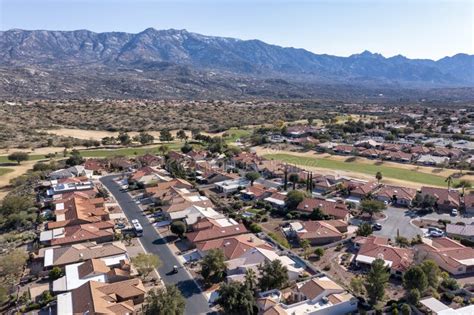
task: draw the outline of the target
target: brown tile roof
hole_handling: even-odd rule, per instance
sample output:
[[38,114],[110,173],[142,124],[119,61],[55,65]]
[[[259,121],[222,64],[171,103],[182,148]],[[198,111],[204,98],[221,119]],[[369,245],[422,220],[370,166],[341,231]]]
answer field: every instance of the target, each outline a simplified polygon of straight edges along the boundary
[[423,186],[421,189],[421,193],[424,195],[429,195],[433,196],[437,199],[437,203],[443,205],[447,205],[455,207],[459,207],[460,205],[460,195],[458,191],[456,190],[450,190],[442,188],[430,187]]
[[115,242],[111,243],[106,243],[98,245],[94,243],[84,243],[61,247],[53,248],[53,265],[64,265],[78,262],[82,260],[112,256],[123,254],[127,252],[124,244],[120,242]]
[[62,237],[54,238],[50,241],[51,245],[58,245],[76,243],[87,241],[97,241],[108,238],[113,239],[113,230],[114,224],[110,220],[101,222],[86,224],[70,226],[64,228],[64,236]]
[[102,198],[95,198],[81,192],[75,192],[68,195],[64,198],[55,201],[55,204],[64,203],[64,209],[55,211],[56,216],[64,216],[64,221],[48,222],[48,229],[51,229],[63,226],[98,222],[109,219],[109,214],[104,205],[105,200]]
[[463,262],[463,260],[470,260],[474,259],[474,248],[467,247],[451,239],[444,237],[440,238],[425,240],[423,244],[417,246],[418,249],[428,252],[432,255],[443,261],[448,265],[454,268],[457,268],[463,265],[468,265]]
[[204,252],[212,249],[219,248],[223,250],[226,259],[233,259],[239,257],[247,251],[253,248],[257,247],[269,249],[273,249],[269,244],[252,234],[242,234],[235,236],[226,238],[222,238],[199,242],[195,244],[196,248]]
[[375,196],[380,197],[390,198],[390,199],[395,195],[398,199],[402,199],[411,200],[415,197],[417,192],[416,189],[406,187],[390,186],[386,185],[388,186],[384,186],[378,191],[374,194]]
[[191,242],[195,243],[210,240],[227,237],[243,234],[248,232],[244,225],[240,224],[225,226],[220,226],[216,220],[207,218],[205,218],[200,220],[191,227],[193,232],[187,233],[187,237]]
[[304,221],[300,223],[306,231],[297,231],[298,238],[303,239],[313,239],[331,237],[342,237],[342,233],[334,226],[324,221]]
[[288,315],[288,313],[278,304],[274,306],[267,309],[267,310],[262,313],[262,315]]
[[311,213],[314,209],[319,208],[324,214],[332,216],[338,219],[346,219],[347,215],[349,214],[347,206],[345,204],[337,202],[328,201],[324,199],[314,198],[306,198],[297,206],[297,210],[303,212]]
[[414,259],[414,251],[411,249],[394,247],[389,245],[383,244],[379,244],[377,241],[377,237],[373,236],[367,238],[365,243],[360,247],[358,254],[367,256],[375,258],[380,258],[392,262],[391,268],[395,270],[403,272],[407,270],[413,263]]
[[73,306],[73,314],[83,314],[87,313],[92,314],[118,314],[133,313],[134,311],[133,299],[144,295],[146,291],[141,281],[137,278],[109,284],[95,281],[90,281],[71,291]]
[[338,290],[342,291],[345,290],[333,281],[329,279],[324,279],[312,278],[302,285],[298,290],[301,293],[307,298],[311,300],[318,296],[326,290]]
[[378,183],[376,182],[367,182],[357,187],[350,192],[352,193],[356,193],[360,195],[366,195],[373,192],[374,191],[378,188]]
[[79,278],[84,278],[91,275],[103,274],[108,272],[109,271],[109,267],[107,267],[103,260],[97,259],[92,259],[85,261],[83,264],[79,265],[78,270]]

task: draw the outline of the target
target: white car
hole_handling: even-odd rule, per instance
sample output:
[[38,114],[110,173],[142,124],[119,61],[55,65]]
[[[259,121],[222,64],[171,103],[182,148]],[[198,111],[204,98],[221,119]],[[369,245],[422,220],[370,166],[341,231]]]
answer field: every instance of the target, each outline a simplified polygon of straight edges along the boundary
[[131,222],[133,224],[138,223],[140,222],[136,219],[132,219]]
[[457,216],[458,214],[458,210],[456,209],[452,209],[451,214],[453,216]]
[[441,231],[437,230],[433,230],[429,232],[429,235],[432,237],[440,237],[444,236],[444,233]]

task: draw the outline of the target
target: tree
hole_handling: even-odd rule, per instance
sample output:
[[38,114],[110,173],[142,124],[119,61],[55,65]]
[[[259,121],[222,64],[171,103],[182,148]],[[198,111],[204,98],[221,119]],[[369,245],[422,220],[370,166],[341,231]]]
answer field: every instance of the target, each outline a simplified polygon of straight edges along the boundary
[[17,162],[18,166],[22,161],[26,161],[29,160],[29,156],[27,153],[23,152],[14,152],[10,154],[9,153],[8,158],[7,156],[8,160]]
[[416,288],[409,290],[409,292],[407,294],[407,301],[411,304],[416,306],[418,303],[420,299],[421,295],[420,291],[417,289]]
[[396,236],[395,240],[396,244],[400,247],[405,248],[409,246],[410,246],[410,242],[406,237],[400,236]]
[[296,185],[297,181],[298,183],[299,178],[298,174],[294,173],[293,173],[289,175],[289,181],[292,182],[293,188],[294,191],[296,187]]
[[422,268],[418,266],[413,266],[406,271],[403,276],[403,285],[406,290],[409,291],[413,289],[417,289],[420,293],[422,293],[427,289],[428,285],[428,280]]
[[277,259],[270,262],[266,260],[263,264],[258,267],[260,274],[259,283],[259,287],[261,291],[265,291],[273,289],[281,289],[287,284],[288,280],[288,271],[286,267],[282,265],[281,261]]
[[161,131],[160,132],[160,141],[165,142],[172,141],[174,139],[169,130],[165,129]]
[[132,262],[135,266],[138,272],[143,279],[146,279],[149,274],[155,269],[159,267],[161,264],[161,262],[158,256],[151,254],[150,254],[141,253],[136,256],[132,258]]
[[140,132],[138,135],[138,141],[143,145],[153,143],[154,140],[154,136],[145,132]]
[[451,175],[449,176],[445,179],[446,184],[447,182],[448,190],[449,190],[453,181],[453,177]]
[[437,201],[436,197],[433,196],[428,194],[422,195],[421,193],[417,192],[414,199],[412,203],[414,207],[420,208],[420,209],[424,210],[428,210],[432,211],[436,205]]
[[183,140],[181,141],[186,140],[188,139],[188,137],[185,131],[181,129],[181,130],[178,131],[176,135],[178,139]]
[[71,151],[71,155],[70,156],[66,161],[66,165],[71,167],[74,166],[84,163],[84,160],[81,155],[79,151],[74,149],[74,150]]
[[319,259],[323,256],[324,256],[325,251],[324,250],[322,247],[319,247],[315,249],[314,252],[314,253],[318,258]]
[[144,314],[149,315],[180,315],[184,314],[186,303],[184,298],[181,293],[175,285],[166,284],[165,288],[152,289],[148,291],[145,301],[144,308]]
[[206,284],[217,283],[221,281],[224,277],[226,269],[225,257],[223,251],[220,249],[212,249],[208,251],[208,252],[201,262],[201,274]]
[[18,195],[14,194],[8,194],[4,199],[1,206],[0,210],[2,215],[7,216],[11,214],[18,213],[25,211],[27,211],[34,206],[34,201],[31,197]]
[[374,214],[379,213],[386,209],[386,205],[382,202],[377,200],[371,200],[367,199],[361,201],[359,206],[362,213],[367,213],[372,217]]
[[117,138],[121,145],[127,145],[131,143],[131,139],[128,133],[124,132],[120,132]]
[[369,223],[363,222],[358,228],[356,232],[356,235],[361,236],[367,237],[373,233],[373,229],[371,225]]
[[186,226],[184,222],[180,221],[174,221],[171,225],[170,229],[172,233],[178,235],[181,239],[186,231]]
[[382,173],[379,171],[378,171],[375,176],[375,177],[377,180],[379,184],[383,177]]
[[7,284],[12,285],[21,274],[28,259],[28,254],[24,250],[16,249],[1,257],[0,258],[0,277],[4,279]]
[[363,295],[364,291],[364,283],[362,278],[358,276],[356,276],[352,278],[350,282],[350,287],[354,292],[355,293],[359,295]]
[[411,313],[411,309],[409,305],[404,303],[403,305],[402,303],[402,305],[400,309],[401,309],[402,315],[410,315]]
[[53,267],[49,273],[49,277],[51,281],[58,279],[63,276],[63,273],[60,267],[55,266],[54,269]]
[[260,179],[260,174],[257,172],[247,172],[245,176],[247,180],[249,180],[251,182],[251,186],[253,186],[254,181],[258,179],[259,177]]
[[441,276],[441,271],[439,267],[434,261],[429,259],[430,260],[424,260],[420,265],[421,268],[426,276],[428,283],[429,286],[435,289],[437,289],[438,288]]
[[160,155],[165,155],[169,150],[169,149],[166,145],[162,145],[158,147],[158,151],[162,154]]
[[456,188],[462,188],[462,193],[464,197],[465,191],[465,189],[468,189],[472,187],[472,183],[469,181],[464,179],[462,180],[461,180],[456,184],[455,185]]
[[385,288],[390,276],[390,272],[386,266],[384,260],[378,258],[373,261],[371,268],[367,275],[365,279],[364,286],[366,290],[369,300],[372,305],[376,304],[384,298],[385,294]]
[[297,190],[293,190],[289,192],[288,193],[285,200],[286,207],[290,210],[293,210],[297,208],[298,204],[302,202],[303,201],[305,197],[305,193],[301,191]]
[[308,258],[310,254],[311,248],[310,242],[306,239],[302,239],[304,240],[300,240],[300,246],[303,250],[303,255],[305,259],[309,259]]
[[245,282],[244,282],[247,287],[254,292],[256,291],[257,285],[257,276],[255,270],[251,268],[250,268],[246,270],[245,277]]
[[185,143],[181,148],[181,152],[185,154],[186,154],[192,151],[193,150],[193,146],[188,143]]
[[257,306],[253,291],[244,284],[238,282],[232,281],[230,282],[221,284],[218,293],[219,297],[217,298],[216,303],[221,306],[224,314],[235,315],[250,315],[257,314]]
[[328,216],[324,214],[320,208],[319,207],[314,209],[313,210],[309,217],[310,220],[326,220]]

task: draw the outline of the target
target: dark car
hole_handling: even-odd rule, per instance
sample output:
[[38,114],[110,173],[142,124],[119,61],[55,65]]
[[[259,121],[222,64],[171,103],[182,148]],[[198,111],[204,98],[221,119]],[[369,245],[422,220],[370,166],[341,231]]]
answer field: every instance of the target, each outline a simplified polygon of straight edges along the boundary
[[372,229],[376,231],[378,231],[382,229],[382,225],[378,223],[374,224],[373,223]]

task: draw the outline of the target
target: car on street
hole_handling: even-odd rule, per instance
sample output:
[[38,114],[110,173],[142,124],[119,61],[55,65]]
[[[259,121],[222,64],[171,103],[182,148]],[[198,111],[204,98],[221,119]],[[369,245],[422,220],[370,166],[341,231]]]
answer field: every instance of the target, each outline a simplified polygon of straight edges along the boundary
[[444,236],[444,232],[437,230],[433,230],[429,232],[429,236],[436,238],[438,237],[442,237]]
[[458,214],[458,210],[456,209],[452,209],[451,214],[453,216],[457,216]]

